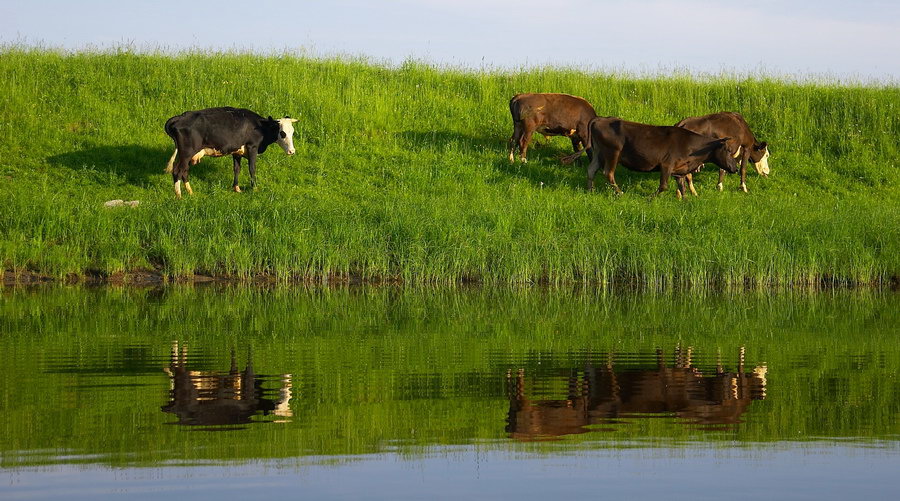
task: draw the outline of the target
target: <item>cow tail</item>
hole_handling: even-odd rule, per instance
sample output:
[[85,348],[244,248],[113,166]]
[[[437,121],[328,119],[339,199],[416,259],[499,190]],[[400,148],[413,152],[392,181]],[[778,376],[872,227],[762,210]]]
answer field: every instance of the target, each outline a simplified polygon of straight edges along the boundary
[[177,147],[171,156],[167,164],[165,169],[165,173],[171,173],[173,170],[174,163],[176,156],[178,152]]
[[521,116],[520,103],[517,95],[510,100],[509,105],[510,111],[514,124],[521,120]]
[[561,163],[568,165],[576,160],[585,152],[585,148],[583,147],[572,154],[565,156],[560,159]]
[[[169,135],[174,141],[175,137],[174,130],[172,126],[174,121],[176,117],[171,117],[165,122],[164,129],[167,135]],[[173,170],[174,163],[177,153],[177,141],[176,144],[176,148],[169,160],[165,168],[164,173],[171,173]]]
[[176,115],[176,117],[172,117],[168,119],[164,125],[164,129],[167,135],[168,135],[174,139],[174,135],[173,123],[177,117]]

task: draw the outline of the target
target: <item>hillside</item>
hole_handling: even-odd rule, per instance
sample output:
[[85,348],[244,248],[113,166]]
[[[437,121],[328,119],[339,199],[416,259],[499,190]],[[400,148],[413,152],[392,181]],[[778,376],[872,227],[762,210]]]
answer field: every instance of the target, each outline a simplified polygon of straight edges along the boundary
[[[513,73],[435,68],[415,62],[391,69],[367,61],[231,54],[142,55],[126,53],[65,53],[8,47],[0,50],[0,143],[0,257],[6,270],[51,276],[115,275],[143,269],[170,279],[198,274],[239,278],[401,280],[408,283],[633,282],[656,285],[886,284],[900,277],[900,88],[787,82],[765,78],[634,77],[559,69],[531,69]],[[678,202],[673,189],[652,201],[660,176],[617,169],[617,179],[625,193],[617,198],[600,178],[596,194],[584,193],[585,159],[567,167],[557,161],[571,149],[567,138],[536,139],[526,165],[508,163],[505,144],[512,131],[507,102],[517,92],[551,92],[578,94],[591,101],[599,114],[656,124],[673,124],[683,117],[724,110],[741,111],[758,137],[770,143],[772,175],[767,179],[748,173],[749,193],[738,192],[738,176],[727,176],[725,192],[715,192],[716,172],[708,166],[695,180],[701,196]],[[259,158],[257,190],[231,193],[231,158],[207,158],[190,170],[195,196],[175,201],[170,177],[162,172],[174,146],[162,129],[166,119],[183,111],[225,105],[249,108],[265,115],[298,117],[293,158],[273,147]],[[103,208],[110,199],[140,200],[138,208]],[[250,185],[245,163],[241,187]]]

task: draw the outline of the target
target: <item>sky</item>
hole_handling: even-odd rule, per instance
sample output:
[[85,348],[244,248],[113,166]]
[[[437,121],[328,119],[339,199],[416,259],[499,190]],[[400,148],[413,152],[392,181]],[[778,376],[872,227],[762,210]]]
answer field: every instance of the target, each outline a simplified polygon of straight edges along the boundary
[[189,0],[119,1],[99,0],[0,0],[0,43],[73,49],[108,48],[127,45],[139,50],[168,50],[201,49],[253,51],[262,53],[288,51],[315,56],[345,55],[364,56],[383,63],[398,64],[410,58],[442,65],[500,68],[552,65],[589,70],[614,70],[638,73],[666,73],[671,72],[761,74],[799,78],[830,78],[897,82],[900,78],[900,1],[776,0],[731,1],[723,0],[337,0]]

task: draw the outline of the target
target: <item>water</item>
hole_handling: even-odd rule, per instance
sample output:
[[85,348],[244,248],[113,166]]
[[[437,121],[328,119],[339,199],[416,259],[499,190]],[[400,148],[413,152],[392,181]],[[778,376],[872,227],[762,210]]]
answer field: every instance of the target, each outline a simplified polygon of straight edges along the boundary
[[619,497],[728,498],[894,498],[900,469],[900,295],[884,292],[709,294],[658,294],[572,290],[407,289],[395,288],[302,289],[184,288],[159,289],[63,288],[0,291],[0,495],[3,499],[128,497],[154,499],[164,495],[210,498],[283,495],[323,498],[455,499],[540,498],[597,493]]

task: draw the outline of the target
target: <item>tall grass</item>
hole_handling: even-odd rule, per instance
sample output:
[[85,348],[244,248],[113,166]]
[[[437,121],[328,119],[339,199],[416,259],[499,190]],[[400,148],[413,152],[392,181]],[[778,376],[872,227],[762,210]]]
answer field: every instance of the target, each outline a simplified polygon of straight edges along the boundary
[[[0,260],[5,268],[60,277],[92,271],[108,274],[151,268],[171,277],[209,274],[248,278],[261,273],[279,279],[352,277],[428,282],[611,282],[627,280],[656,286],[839,283],[883,283],[900,276],[900,118],[900,88],[822,83],[790,83],[767,78],[642,78],[540,67],[511,73],[440,69],[412,61],[393,69],[365,61],[214,53],[159,55],[120,53],[68,53],[10,47],[0,49],[0,143]],[[556,91],[585,96],[600,113],[648,123],[671,124],[686,116],[727,109],[742,112],[758,136],[771,144],[771,178],[748,175],[749,194],[738,193],[736,176],[729,176],[724,193],[715,192],[715,173],[708,169],[699,176],[700,197],[678,203],[670,193],[651,201],[659,176],[619,170],[624,196],[617,197],[605,188],[594,194],[584,193],[584,160],[574,169],[556,161],[568,150],[568,139],[538,140],[527,165],[507,163],[505,149],[512,127],[506,102],[514,93]],[[186,110],[225,105],[247,107],[265,115],[299,117],[293,158],[273,149],[259,159],[259,189],[238,195],[230,192],[231,159],[207,159],[190,170],[197,195],[175,202],[170,178],[161,171],[174,146],[161,128],[167,118]],[[138,209],[104,209],[104,200],[140,199]]]

